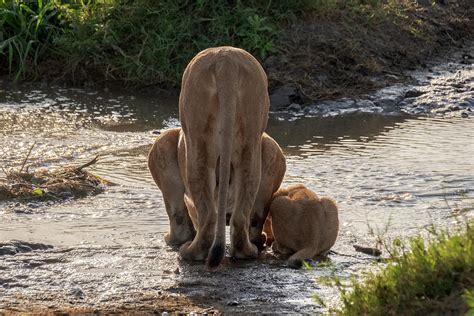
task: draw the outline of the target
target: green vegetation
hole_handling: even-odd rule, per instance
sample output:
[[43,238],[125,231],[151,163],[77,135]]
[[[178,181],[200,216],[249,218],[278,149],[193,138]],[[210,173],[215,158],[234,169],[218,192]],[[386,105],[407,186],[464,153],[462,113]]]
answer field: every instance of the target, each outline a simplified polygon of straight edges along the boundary
[[68,74],[81,76],[86,72],[98,73],[102,78],[122,81],[131,84],[161,84],[165,86],[177,86],[184,67],[197,52],[205,48],[220,45],[242,46],[262,59],[276,52],[275,40],[279,32],[278,23],[290,19],[294,13],[306,6],[306,1],[204,1],[200,0],[183,2],[171,0],[155,1],[150,0],[122,1],[70,1],[66,4],[56,1],[13,1],[1,0],[0,5],[0,55],[7,61],[9,73],[14,75],[16,79],[37,75],[39,63],[43,62],[54,67],[54,60]]
[[[422,42],[430,37],[425,33],[430,16],[420,11],[416,1],[408,0],[231,0],[204,1],[148,0],[0,0],[0,74],[10,74],[14,80],[43,78],[73,82],[75,84],[91,84],[109,81],[135,87],[158,86],[162,88],[178,87],[184,67],[196,53],[207,47],[229,45],[241,47],[249,51],[262,61],[271,56],[277,57],[277,62],[267,69],[271,83],[290,83],[299,88],[307,100],[341,95],[337,87],[348,92],[373,85],[371,80],[362,80],[363,76],[378,75],[392,65],[402,65],[419,62],[418,58],[421,53],[419,42],[404,40],[411,36]],[[439,28],[444,20],[436,17],[432,19]],[[453,39],[453,35],[445,32],[433,32]]]
[[8,63],[8,72],[14,75],[15,80],[26,76],[28,72],[36,74],[39,60],[45,53],[58,29],[56,24],[57,22],[58,13],[53,3],[45,3],[42,1],[32,2],[28,4],[17,2],[13,2],[2,0],[0,3],[0,54],[1,60]]
[[470,315],[474,314],[474,222],[470,222],[463,231],[452,233],[431,230],[431,237],[427,242],[420,236],[412,238],[407,247],[399,240],[395,240],[390,250],[390,257],[386,266],[376,273],[369,273],[362,283],[353,278],[349,285],[343,285],[340,279],[335,276],[334,281],[341,291],[343,307],[337,313],[347,315],[379,315],[383,314],[398,315],[419,315],[429,313],[463,314],[471,307]]

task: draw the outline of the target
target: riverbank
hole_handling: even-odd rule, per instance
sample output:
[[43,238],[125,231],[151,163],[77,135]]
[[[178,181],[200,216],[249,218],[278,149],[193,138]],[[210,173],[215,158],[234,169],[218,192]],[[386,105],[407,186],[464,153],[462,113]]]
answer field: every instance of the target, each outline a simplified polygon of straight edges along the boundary
[[0,5],[4,31],[1,48],[0,74],[9,74],[12,79],[40,81],[44,86],[52,83],[80,87],[126,87],[131,90],[175,90],[179,88],[181,74],[189,60],[199,51],[209,46],[232,45],[243,47],[253,53],[263,64],[268,74],[273,108],[283,108],[293,103],[305,105],[314,101],[358,96],[394,83],[407,80],[404,70],[426,66],[425,59],[445,53],[452,47],[458,47],[469,36],[474,25],[474,11],[468,0],[451,1],[447,4],[428,1],[374,1],[317,1],[305,0],[290,2],[274,1],[269,4],[256,4],[251,1],[241,1],[234,5],[219,1],[206,4],[199,2],[180,6],[170,0],[157,3],[150,1],[138,1],[125,4],[104,0],[92,5],[80,2],[64,5],[46,1],[43,6],[4,4]]
[[[333,280],[341,292],[343,307],[337,314],[344,315],[379,315],[383,314],[394,315],[474,315],[474,221],[469,222],[466,218],[459,218],[460,222],[464,224],[462,230],[446,232],[431,226],[428,236],[418,236],[405,243],[396,238],[392,241],[381,240],[385,244],[390,255],[386,266],[376,273],[370,273],[364,277],[362,282],[352,279],[348,287],[337,276]],[[473,208],[456,211],[458,215]]]

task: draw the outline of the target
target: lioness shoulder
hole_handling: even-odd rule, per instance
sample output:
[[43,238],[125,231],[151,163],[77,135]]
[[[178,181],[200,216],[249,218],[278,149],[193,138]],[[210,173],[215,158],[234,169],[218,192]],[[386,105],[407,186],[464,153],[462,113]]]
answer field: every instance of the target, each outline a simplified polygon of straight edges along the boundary
[[334,244],[338,234],[339,225],[337,205],[333,199],[326,197],[321,197],[301,184],[297,184],[284,188],[279,189],[273,196],[272,202],[270,205],[270,214],[271,228],[274,232],[268,231],[268,224],[265,232],[270,238],[273,232],[274,241],[273,245],[273,249],[281,253],[291,255],[288,260],[288,264],[293,267],[297,267],[301,266],[303,260],[309,259],[317,255],[325,255]]

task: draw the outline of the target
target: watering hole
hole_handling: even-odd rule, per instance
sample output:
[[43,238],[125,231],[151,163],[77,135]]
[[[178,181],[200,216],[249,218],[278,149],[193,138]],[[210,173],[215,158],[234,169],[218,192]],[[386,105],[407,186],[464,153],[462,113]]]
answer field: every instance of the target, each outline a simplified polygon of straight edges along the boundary
[[[103,158],[87,170],[117,184],[99,195],[61,203],[47,202],[0,202],[0,243],[13,240],[51,245],[13,255],[0,251],[0,310],[35,311],[157,311],[294,312],[316,312],[324,310],[310,298],[316,292],[329,302],[338,300],[335,291],[314,281],[316,277],[330,273],[330,269],[316,266],[312,271],[290,269],[267,250],[257,261],[244,262],[227,260],[221,272],[207,273],[202,265],[180,261],[176,251],[164,245],[163,236],[168,230],[168,221],[162,197],[147,170],[147,153],[159,129],[178,126],[176,98],[128,94],[116,91],[103,92],[66,88],[12,87],[3,82],[0,91],[0,166],[6,169],[19,167],[31,146],[35,142],[28,164],[33,168],[83,163],[98,154]],[[319,194],[335,197],[340,209],[340,236],[328,260],[342,276],[364,268],[373,262],[368,256],[353,251],[352,244],[373,245],[373,233],[394,236],[410,236],[430,225],[448,226],[457,221],[454,212],[472,216],[474,177],[474,121],[471,117],[449,116],[411,116],[401,111],[388,114],[354,110],[350,114],[329,116],[271,113],[267,131],[281,146],[287,159],[287,171],[283,185],[301,182]],[[464,93],[472,95],[472,68],[463,74],[468,77]]]

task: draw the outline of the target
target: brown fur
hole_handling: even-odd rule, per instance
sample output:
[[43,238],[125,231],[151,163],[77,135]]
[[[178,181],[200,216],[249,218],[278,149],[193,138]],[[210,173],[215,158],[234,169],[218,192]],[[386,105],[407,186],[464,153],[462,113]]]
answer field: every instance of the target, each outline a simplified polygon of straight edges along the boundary
[[[185,159],[183,169],[185,174],[184,181],[187,196],[193,201],[197,216],[196,235],[193,241],[183,244],[180,249],[180,254],[183,258],[191,260],[204,260],[207,256],[207,267],[216,268],[224,258],[226,241],[225,236],[226,212],[231,213],[230,226],[230,255],[237,258],[257,258],[258,248],[250,242],[249,233],[250,215],[260,183],[261,161],[261,139],[266,126],[269,107],[268,87],[266,74],[257,60],[244,50],[231,47],[208,48],[200,53],[188,64],[183,76],[179,104],[179,115],[184,136],[180,139],[178,151],[183,149]],[[229,212],[228,198],[234,202],[232,206],[233,210]]]
[[293,267],[301,267],[302,261],[312,258],[317,255],[326,255],[335,242],[338,234],[339,225],[338,214],[338,210],[334,200],[326,197],[319,197],[313,192],[301,184],[297,184],[278,190],[274,195],[270,207],[270,214],[265,225],[265,232],[270,240],[274,237],[273,249],[284,254],[291,255],[288,260],[288,264]]
[[[166,209],[170,222],[170,231],[165,237],[166,244],[178,246],[193,239],[195,234],[194,224],[198,226],[196,210],[192,201],[187,198],[185,202],[185,190],[178,161],[183,161],[184,150],[180,152],[180,158],[178,158],[178,144],[181,128],[173,128],[165,131],[157,138],[150,151],[148,161],[149,169],[156,183],[162,192]],[[268,213],[273,193],[277,191],[283,179],[286,169],[285,158],[279,146],[271,137],[264,133],[262,140],[262,158],[260,186],[252,209],[250,225],[250,240],[261,249],[265,241],[265,236],[261,233]]]

